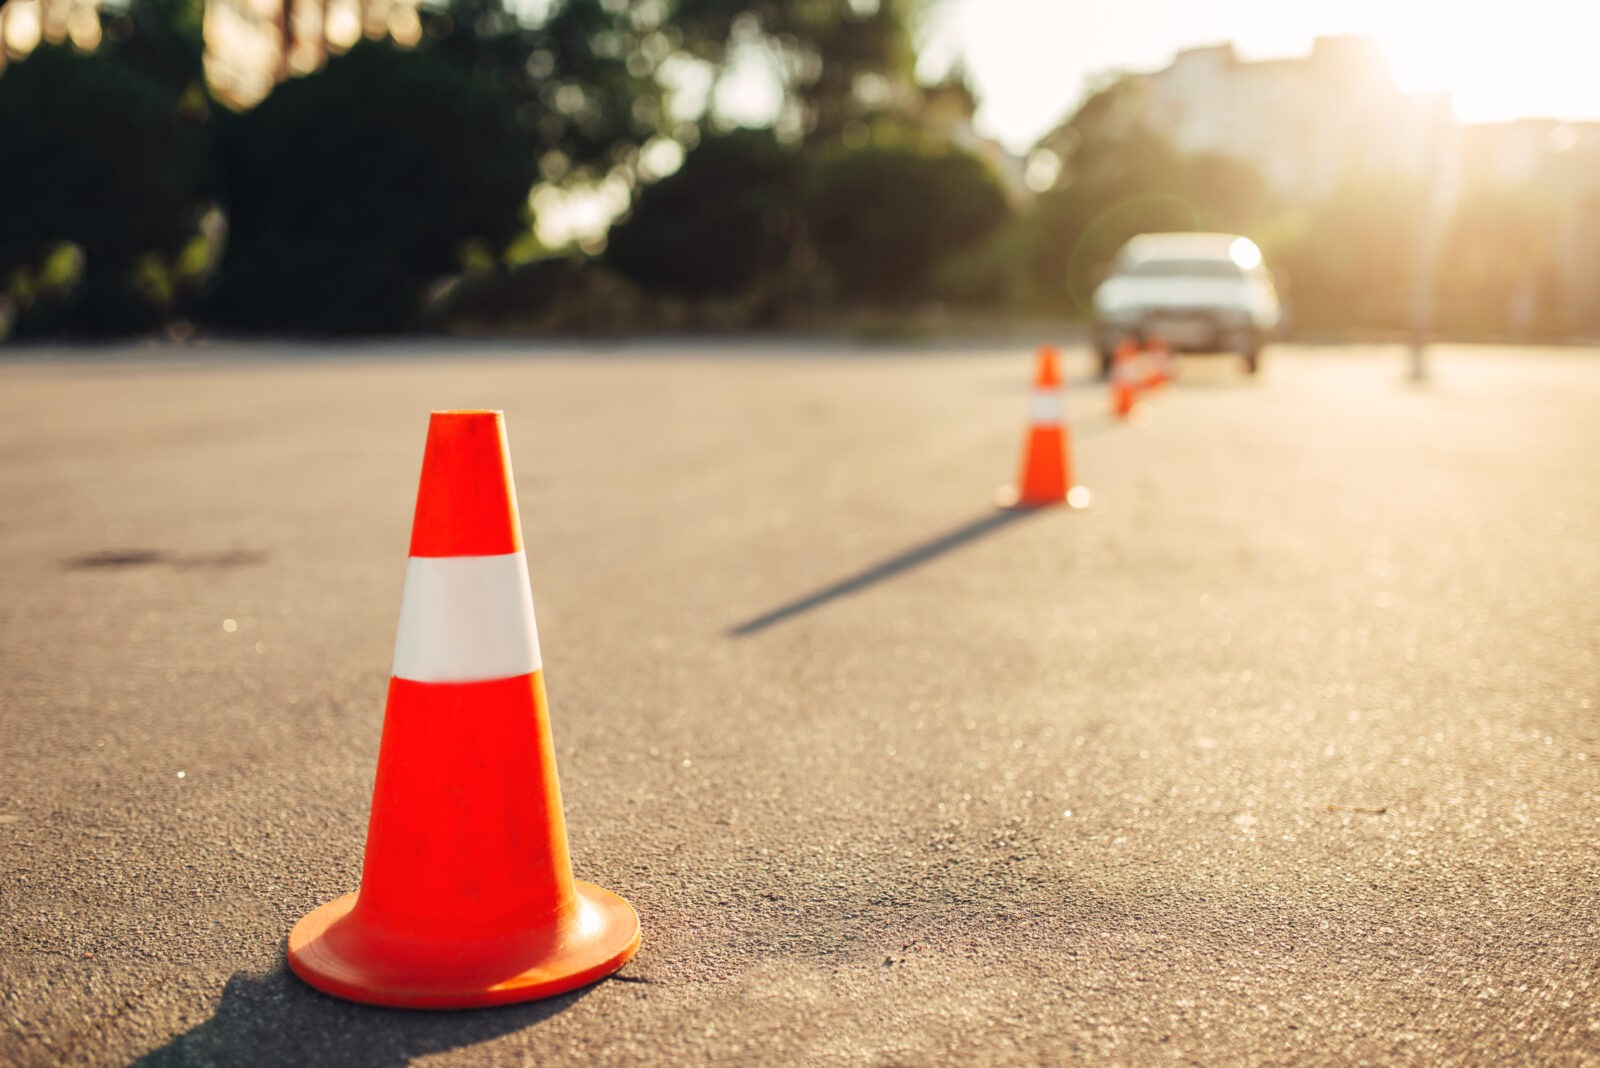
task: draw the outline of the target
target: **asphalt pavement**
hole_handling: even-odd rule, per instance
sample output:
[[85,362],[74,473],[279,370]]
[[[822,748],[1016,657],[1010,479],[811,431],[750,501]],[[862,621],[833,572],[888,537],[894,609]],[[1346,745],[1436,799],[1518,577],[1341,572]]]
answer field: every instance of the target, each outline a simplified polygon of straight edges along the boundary
[[[1027,414],[1031,353],[1017,346],[683,342],[584,346],[412,342],[322,349],[264,344],[0,351],[0,1063],[12,1065],[756,1065],[1600,1063],[1600,349],[1439,347],[1426,386],[1406,384],[1400,348],[1279,346],[1252,380],[1230,362],[1189,359],[1134,426],[1113,421],[1084,351],[1070,352],[1067,399],[1075,473],[1093,494],[1087,511],[996,512],[995,489],[1014,478]],[[614,978],[552,1001],[457,1014],[351,1006],[309,989],[285,970],[284,938],[300,915],[356,887],[427,412],[457,406],[506,410],[576,875],[629,898],[644,923],[641,953]]]

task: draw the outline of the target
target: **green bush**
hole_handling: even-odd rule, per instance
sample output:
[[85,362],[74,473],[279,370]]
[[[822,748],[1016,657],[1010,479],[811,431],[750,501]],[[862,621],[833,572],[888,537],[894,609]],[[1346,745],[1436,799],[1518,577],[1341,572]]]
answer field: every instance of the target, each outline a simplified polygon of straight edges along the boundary
[[320,72],[280,85],[262,104],[225,126],[224,163],[230,214],[230,244],[212,314],[222,324],[245,329],[342,333],[402,331],[420,323],[423,292],[432,282],[459,269],[469,244],[498,252],[526,228],[526,199],[535,173],[533,146],[514,122],[507,96],[446,60],[370,41],[333,60]]
[[978,247],[1011,213],[998,178],[979,159],[949,150],[922,151],[910,146],[873,146],[847,153],[821,167],[808,206],[808,227],[821,258],[835,277],[841,304],[880,303],[902,305],[929,297],[934,273],[947,259]]
[[770,131],[743,130],[704,140],[688,155],[679,171],[642,190],[628,215],[611,229],[605,257],[607,264],[648,292],[700,300],[712,296],[737,296],[786,268],[796,236],[803,172],[799,155],[781,148]]
[[205,140],[210,136],[207,111],[181,108],[181,94],[111,58],[45,45],[0,75],[0,203],[6,204],[4,225],[0,227],[0,294],[19,307],[18,330],[28,332],[66,331],[99,335],[156,328],[166,319],[178,294],[172,282],[201,212]]

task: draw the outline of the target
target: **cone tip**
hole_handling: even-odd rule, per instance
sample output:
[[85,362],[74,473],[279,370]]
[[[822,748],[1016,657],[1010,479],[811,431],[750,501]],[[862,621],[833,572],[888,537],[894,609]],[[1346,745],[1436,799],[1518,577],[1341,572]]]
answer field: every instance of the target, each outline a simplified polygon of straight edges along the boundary
[[501,555],[521,550],[521,540],[502,411],[477,409],[431,412],[409,555],[425,557]]
[[1058,364],[1058,350],[1053,346],[1045,345],[1038,350],[1036,361],[1035,385],[1039,387],[1048,387],[1060,385],[1060,378]]
[[430,411],[430,430],[439,425],[460,425],[478,422],[488,422],[504,425],[504,411],[497,409],[446,409]]

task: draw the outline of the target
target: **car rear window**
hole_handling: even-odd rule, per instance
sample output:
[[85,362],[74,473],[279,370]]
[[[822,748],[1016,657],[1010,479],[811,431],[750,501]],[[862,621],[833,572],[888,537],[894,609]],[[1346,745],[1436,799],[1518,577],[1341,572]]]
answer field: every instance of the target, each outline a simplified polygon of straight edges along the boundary
[[1135,277],[1243,278],[1244,270],[1230,260],[1194,259],[1151,259],[1132,263],[1126,266],[1123,273]]

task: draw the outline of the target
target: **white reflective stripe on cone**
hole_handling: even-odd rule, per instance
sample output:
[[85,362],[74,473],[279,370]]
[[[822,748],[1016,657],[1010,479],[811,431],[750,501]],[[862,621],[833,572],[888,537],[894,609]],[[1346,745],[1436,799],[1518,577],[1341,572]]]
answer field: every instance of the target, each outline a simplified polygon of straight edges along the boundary
[[466,682],[510,678],[530,673],[542,667],[525,556],[519,552],[505,555],[409,559],[400,614],[393,671],[394,677],[421,682]]
[[1054,424],[1062,422],[1064,415],[1064,406],[1062,398],[1058,392],[1040,390],[1033,394],[1030,407],[1031,421],[1036,424]]

